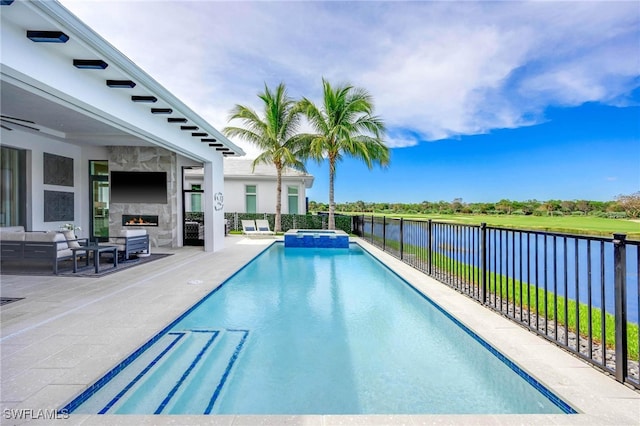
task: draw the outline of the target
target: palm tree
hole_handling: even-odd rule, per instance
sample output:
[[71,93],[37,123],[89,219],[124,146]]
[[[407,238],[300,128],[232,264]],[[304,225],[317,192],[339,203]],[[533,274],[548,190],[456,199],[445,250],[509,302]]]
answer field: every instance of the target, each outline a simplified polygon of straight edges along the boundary
[[236,119],[241,121],[244,127],[227,127],[222,130],[227,137],[238,137],[256,145],[262,152],[252,163],[253,171],[258,164],[272,164],[276,167],[277,179],[276,212],[274,228],[275,232],[281,232],[282,182],[282,172],[287,166],[302,171],[306,171],[305,165],[300,159],[300,149],[301,145],[297,134],[300,121],[300,112],[294,100],[288,96],[284,83],[280,83],[273,92],[265,85],[264,93],[259,93],[258,97],[264,102],[264,114],[262,118],[253,109],[237,104],[230,112],[229,121]]
[[373,105],[372,98],[368,92],[363,89],[355,88],[348,84],[333,88],[323,77],[323,102],[320,108],[304,97],[300,102],[300,107],[304,112],[310,124],[317,133],[303,136],[306,146],[308,156],[320,162],[326,158],[329,163],[329,218],[328,229],[335,229],[335,219],[334,184],[337,164],[345,155],[363,160],[370,170],[375,162],[385,167],[389,162],[390,158],[389,151],[382,139],[385,132],[384,124],[380,118],[372,115],[373,111]]

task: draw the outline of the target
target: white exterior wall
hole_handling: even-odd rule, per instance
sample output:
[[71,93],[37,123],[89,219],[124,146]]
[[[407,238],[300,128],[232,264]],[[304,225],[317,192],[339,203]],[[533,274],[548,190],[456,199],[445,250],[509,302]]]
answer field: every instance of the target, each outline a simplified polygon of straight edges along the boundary
[[[239,178],[226,176],[224,184],[225,202],[225,211],[231,213],[246,213],[245,192],[246,185],[256,185],[257,199],[257,213],[276,213],[276,199],[277,187],[275,177],[273,179],[255,178]],[[298,186],[298,214],[305,214],[306,202],[306,188],[301,178],[282,178],[282,207],[281,212],[285,214],[289,212],[288,199],[288,193],[287,188],[290,186]]]

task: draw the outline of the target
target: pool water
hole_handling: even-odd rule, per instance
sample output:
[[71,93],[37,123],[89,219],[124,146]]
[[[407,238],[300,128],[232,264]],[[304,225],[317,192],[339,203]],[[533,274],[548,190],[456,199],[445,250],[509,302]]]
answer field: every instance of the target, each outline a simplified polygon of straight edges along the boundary
[[277,242],[151,342],[99,381],[100,390],[85,392],[65,408],[77,413],[205,414],[371,414],[554,413],[573,412],[571,408],[524,373],[518,374],[491,348],[468,331],[357,245],[345,249],[286,248]]

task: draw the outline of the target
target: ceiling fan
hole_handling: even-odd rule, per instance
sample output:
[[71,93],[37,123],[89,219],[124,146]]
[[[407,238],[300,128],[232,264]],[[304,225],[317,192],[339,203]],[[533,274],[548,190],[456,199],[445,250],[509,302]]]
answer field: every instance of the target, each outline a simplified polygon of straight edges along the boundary
[[[32,121],[4,115],[0,115],[0,127],[9,131],[14,130],[9,126],[18,126],[36,131],[40,131],[40,129],[30,125],[35,125],[36,123]],[[27,123],[29,124],[22,124]]]

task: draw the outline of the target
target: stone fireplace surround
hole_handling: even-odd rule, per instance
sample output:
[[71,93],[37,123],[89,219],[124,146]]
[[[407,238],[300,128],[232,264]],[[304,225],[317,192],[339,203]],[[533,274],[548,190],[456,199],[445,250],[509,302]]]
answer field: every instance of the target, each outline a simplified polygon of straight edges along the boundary
[[176,154],[160,147],[134,147],[113,146],[109,148],[109,171],[163,171],[167,173],[167,204],[149,203],[111,203],[109,213],[109,235],[119,235],[121,230],[126,229],[138,228],[138,225],[124,226],[122,219],[123,215],[146,216],[157,216],[157,226],[140,226],[140,229],[146,229],[150,239],[150,246],[155,247],[178,247],[177,239],[178,193],[177,183],[180,179],[177,175],[177,158]]

